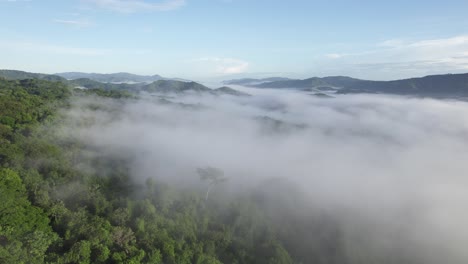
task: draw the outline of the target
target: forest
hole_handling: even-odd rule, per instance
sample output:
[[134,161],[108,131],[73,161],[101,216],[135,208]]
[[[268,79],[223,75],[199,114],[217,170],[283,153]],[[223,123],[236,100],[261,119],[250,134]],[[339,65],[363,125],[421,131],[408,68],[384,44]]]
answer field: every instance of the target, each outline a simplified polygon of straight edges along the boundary
[[[198,184],[179,184],[161,175],[148,174],[146,178],[137,180],[132,175],[132,163],[136,158],[126,152],[111,155],[99,151],[98,147],[69,136],[63,125],[73,122],[85,127],[101,121],[91,117],[104,113],[118,119],[122,106],[129,102],[137,102],[139,95],[118,90],[76,89],[67,82],[36,79],[10,80],[0,79],[0,203],[0,263],[205,263],[278,263],[427,263],[422,256],[405,247],[375,248],[367,241],[349,235],[343,214],[314,202],[294,183],[286,178],[268,178],[235,192],[223,187],[230,184],[220,168],[201,167],[192,173],[199,176]],[[79,101],[87,102],[79,106],[89,114],[72,120],[66,113]],[[196,111],[197,107],[155,99],[158,104],[170,104]],[[274,127],[283,125],[275,121]]]
[[[130,177],[125,161],[106,157],[89,161],[97,172],[105,167],[108,172],[104,175],[84,172],[77,169],[74,162],[85,147],[78,142],[56,141],[53,127],[64,121],[58,110],[69,107],[71,98],[93,95],[100,97],[125,98],[120,92],[111,92],[100,90],[73,90],[64,83],[33,79],[12,81],[0,79],[0,193],[2,202],[0,206],[0,263],[293,263],[293,257],[300,261],[309,253],[298,248],[295,255],[286,250],[285,245],[294,246],[294,242],[278,240],[282,234],[275,231],[274,224],[267,220],[266,213],[258,210],[262,197],[239,197],[223,200],[205,200],[205,193],[191,190],[183,190],[149,177],[144,186],[135,186]],[[337,249],[329,248],[334,259]],[[303,263],[311,263],[304,258]],[[330,263],[330,259],[320,262]],[[143,192],[134,192],[137,188]]]

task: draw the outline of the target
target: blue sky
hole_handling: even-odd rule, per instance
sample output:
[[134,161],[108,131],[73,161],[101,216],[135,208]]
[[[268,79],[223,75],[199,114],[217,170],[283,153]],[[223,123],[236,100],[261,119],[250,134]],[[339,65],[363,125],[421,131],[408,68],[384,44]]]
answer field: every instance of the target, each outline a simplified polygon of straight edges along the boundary
[[326,0],[153,0],[0,0],[0,68],[50,73],[68,71],[101,72],[106,73],[123,71],[141,74],[159,74],[169,77],[178,77],[198,80],[278,76],[301,78],[331,75],[344,75],[369,79],[393,79],[430,74],[468,72],[468,1],[427,1]]

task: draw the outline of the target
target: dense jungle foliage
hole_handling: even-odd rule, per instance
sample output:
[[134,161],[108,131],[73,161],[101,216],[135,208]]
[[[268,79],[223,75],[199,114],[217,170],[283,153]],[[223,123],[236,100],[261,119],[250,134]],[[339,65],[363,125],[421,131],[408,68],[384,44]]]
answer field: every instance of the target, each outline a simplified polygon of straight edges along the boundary
[[[337,219],[326,213],[305,209],[308,202],[294,186],[279,180],[271,180],[236,195],[223,195],[215,192],[213,199],[207,199],[206,189],[182,187],[162,181],[157,177],[148,177],[145,182],[136,182],[132,179],[128,160],[123,156],[113,157],[81,155],[90,147],[65,135],[59,128],[68,118],[63,113],[70,108],[73,101],[89,97],[99,100],[137,100],[137,96],[123,91],[92,89],[73,89],[67,82],[36,79],[14,80],[0,79],[0,263],[206,263],[278,263],[361,263],[364,259],[371,263],[405,263],[404,255],[393,254],[391,258],[382,255],[377,258],[356,242],[351,244],[344,242],[344,234]],[[210,180],[209,169],[201,169],[204,178]],[[84,162],[91,170],[81,169]]]

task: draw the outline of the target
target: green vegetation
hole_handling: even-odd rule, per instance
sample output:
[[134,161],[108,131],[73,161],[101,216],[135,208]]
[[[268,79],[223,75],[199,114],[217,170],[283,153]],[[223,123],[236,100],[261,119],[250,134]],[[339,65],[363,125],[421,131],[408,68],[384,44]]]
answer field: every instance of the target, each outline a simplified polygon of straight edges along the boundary
[[142,89],[142,87],[146,85],[144,83],[132,84],[123,83],[119,84],[111,83],[103,83],[89,79],[83,78],[82,79],[78,79],[69,81],[67,82],[73,87],[80,87],[88,89],[114,90],[119,91],[123,91],[136,92]]
[[[59,76],[43,74],[31,73],[13,70],[0,70],[0,78],[4,78],[8,80],[21,80],[36,79],[60,82],[72,88],[76,88],[86,90],[94,90],[89,93],[96,93],[97,90],[102,90],[111,91],[117,94],[122,92],[126,98],[131,94],[136,94],[141,92],[167,94],[180,94],[188,92],[198,94],[224,95],[243,96],[248,96],[248,94],[238,91],[228,87],[223,87],[216,89],[211,89],[201,84],[194,82],[175,80],[159,80],[162,78],[158,75],[152,76],[141,76],[123,73],[115,74],[92,74],[70,73],[64,73],[63,76],[72,77],[84,76],[90,78],[80,78],[69,80]],[[141,80],[137,78],[144,78],[138,83],[113,83],[107,81],[121,81],[127,78],[134,80]],[[153,83],[145,83],[147,77],[155,79]],[[101,93],[97,92],[102,96],[108,96]],[[116,96],[109,96],[114,98]]]
[[443,98],[464,97],[468,96],[468,74],[449,74],[445,75],[435,75],[419,78],[415,78],[391,81],[375,81],[363,80],[342,76],[334,76],[321,78],[315,77],[302,80],[284,79],[279,78],[265,79],[246,79],[232,80],[225,82],[228,84],[236,84],[259,88],[292,88],[315,92],[324,91],[335,91],[342,94],[351,93],[377,93],[403,95],[429,97]]
[[402,80],[390,81],[360,81],[347,86],[339,93],[381,93],[394,94],[419,96],[442,97],[447,97],[468,96],[468,74],[449,74],[447,75],[438,75],[428,76],[421,78],[414,78]]
[[213,90],[203,85],[199,84],[195,82],[171,81],[163,80],[159,80],[143,87],[143,91],[151,92],[170,93],[168,92],[180,93],[189,91],[198,92],[206,92],[211,93]]
[[138,75],[127,73],[121,72],[123,73],[104,74],[92,73],[70,72],[64,73],[57,73],[57,75],[70,80],[81,79],[88,79],[100,82],[107,83],[131,82],[153,82],[158,80],[165,79],[158,75],[146,76]]
[[[57,131],[50,129],[61,123],[64,117],[60,115],[59,109],[67,108],[71,99],[89,95],[119,98],[126,98],[117,92],[100,90],[72,91],[64,83],[39,80],[24,80],[20,81],[0,80],[0,197],[2,201],[0,208],[0,263],[237,263],[292,263],[291,257],[275,236],[264,217],[254,204],[238,199],[205,201],[204,191],[184,190],[150,178],[143,186],[138,186],[131,179],[127,161],[118,158],[106,157],[77,161],[78,157],[85,149],[80,143],[68,140],[57,140]],[[79,171],[76,162],[92,164],[94,171]],[[101,173],[105,167],[107,173]]]
[[[195,263],[206,264],[229,263],[277,263],[337,263],[422,263],[406,252],[377,252],[364,242],[348,238],[338,215],[315,208],[296,186],[284,180],[269,179],[256,186],[233,193],[223,192],[230,183],[219,169],[208,167],[197,169],[200,179],[199,186],[184,187],[164,181],[155,174],[145,180],[134,181],[131,172],[132,157],[126,157],[124,152],[117,155],[97,155],[94,148],[68,136],[61,126],[67,122],[66,112],[76,100],[89,98],[91,103],[83,105],[85,111],[105,111],[110,114],[117,110],[99,103],[113,101],[112,107],[122,106],[125,100],[135,100],[135,96],[126,91],[95,89],[73,89],[67,84],[36,79],[18,80],[0,79],[0,211],[0,263]],[[261,122],[266,122],[275,127],[283,125],[278,121],[262,118]],[[99,120],[74,120],[86,126]]]
[[22,71],[12,70],[0,70],[0,77],[11,80],[15,80],[34,79],[41,79],[51,81],[65,81],[67,80],[59,76],[53,75],[44,74],[36,73],[31,73]]
[[250,96],[249,94],[235,90],[229,87],[224,86],[219,88],[218,88],[214,90],[214,93],[220,95],[225,95],[242,96]]

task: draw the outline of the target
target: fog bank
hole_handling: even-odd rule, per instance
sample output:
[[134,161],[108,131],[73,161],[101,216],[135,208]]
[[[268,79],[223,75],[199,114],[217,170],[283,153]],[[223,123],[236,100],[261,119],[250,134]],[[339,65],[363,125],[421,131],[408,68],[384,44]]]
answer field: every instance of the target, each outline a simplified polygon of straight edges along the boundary
[[468,221],[468,132],[468,102],[369,95],[343,95],[327,99],[296,91],[240,89],[254,95],[249,97],[186,95],[162,99],[153,95],[142,95],[140,99],[121,101],[88,98],[76,100],[71,110],[67,113],[68,121],[64,128],[65,134],[78,139],[104,155],[121,155],[132,159],[132,176],[138,183],[152,177],[183,185],[201,184],[195,170],[200,167],[211,166],[222,169],[229,180],[225,185],[232,192],[255,188],[272,178],[286,179],[296,184],[305,193],[310,204],[298,204],[298,212],[304,206],[319,206],[333,213],[343,225],[348,241],[357,241],[382,252],[413,254],[423,263],[465,263],[468,258],[465,247],[468,243],[468,230],[464,226]]

